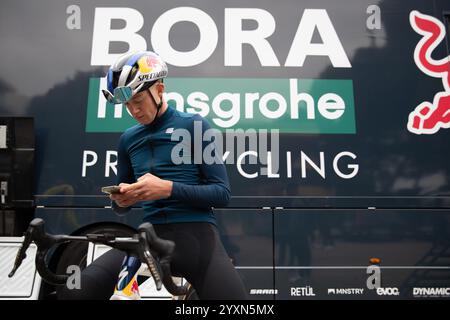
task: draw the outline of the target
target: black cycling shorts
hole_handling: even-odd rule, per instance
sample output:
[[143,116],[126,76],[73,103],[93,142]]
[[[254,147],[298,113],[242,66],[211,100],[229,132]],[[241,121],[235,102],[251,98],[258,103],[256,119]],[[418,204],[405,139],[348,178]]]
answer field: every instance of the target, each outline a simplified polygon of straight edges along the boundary
[[[246,290],[240,277],[233,265],[222,244],[217,228],[212,224],[204,222],[189,223],[159,224],[153,225],[157,234],[160,238],[174,241],[176,245],[171,265],[172,275],[184,277],[194,288],[200,299],[247,299]],[[125,254],[121,251],[113,249],[101,256],[81,272],[81,289],[75,289],[61,288],[58,292],[58,299],[80,299],[105,300],[110,298],[114,290]]]

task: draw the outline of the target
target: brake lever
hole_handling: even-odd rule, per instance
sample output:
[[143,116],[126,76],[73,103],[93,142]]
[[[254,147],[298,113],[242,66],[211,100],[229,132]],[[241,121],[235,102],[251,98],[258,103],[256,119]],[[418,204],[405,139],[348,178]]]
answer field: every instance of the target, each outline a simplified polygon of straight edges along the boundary
[[156,287],[158,291],[161,290],[162,286],[162,282],[160,269],[157,262],[151,254],[148,242],[149,242],[147,238],[147,234],[145,231],[139,230],[139,243],[143,250],[140,250],[140,254],[142,254],[141,259],[143,261],[146,263],[153,278],[155,282]]
[[[160,267],[160,274],[162,274],[162,282],[166,288],[171,294],[176,295],[185,295],[187,292],[187,286],[180,286],[176,285],[173,281],[171,272],[170,267],[171,258],[175,248],[175,243],[169,240],[165,240],[158,237],[151,223],[143,223],[138,228],[139,232],[142,236],[140,238],[146,239],[145,246],[147,252],[151,255],[150,250],[147,250],[149,245],[156,251],[159,257],[159,261],[156,265]],[[151,274],[152,272],[151,268],[150,270]]]
[[22,245],[17,254],[14,266],[8,277],[12,278],[26,257],[26,251],[33,240],[37,247],[37,251],[35,261],[36,269],[46,282],[56,285],[64,285],[69,277],[66,275],[57,275],[48,270],[45,260],[46,255],[50,247],[51,247],[55,244],[64,240],[64,236],[60,236],[56,235],[51,237],[45,233],[44,220],[35,217],[30,223],[25,235]]
[[35,227],[35,224],[32,224],[36,219],[32,221],[24,234],[24,239],[20,248],[16,255],[16,256],[13,268],[9,274],[8,275],[9,279],[13,277],[17,270],[21,265],[24,259],[27,257],[26,252],[32,241],[32,238]]

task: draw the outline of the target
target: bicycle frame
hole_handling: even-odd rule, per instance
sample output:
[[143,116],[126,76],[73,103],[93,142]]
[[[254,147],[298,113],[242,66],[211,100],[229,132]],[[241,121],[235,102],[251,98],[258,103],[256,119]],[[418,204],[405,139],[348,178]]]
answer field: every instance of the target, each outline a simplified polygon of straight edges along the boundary
[[[140,284],[138,282],[138,277],[146,277],[151,278],[152,274],[145,263],[141,263],[141,261],[135,257],[131,256],[126,256],[123,261],[116,285],[113,293],[110,300],[141,300],[141,287],[145,282],[145,281]],[[176,299],[181,300],[185,299],[186,295],[174,296],[173,294],[172,299]],[[176,285],[182,286],[183,278],[177,278],[180,280],[173,280],[175,284],[175,282],[181,282]],[[187,289],[192,291],[191,286],[186,281],[186,285]]]

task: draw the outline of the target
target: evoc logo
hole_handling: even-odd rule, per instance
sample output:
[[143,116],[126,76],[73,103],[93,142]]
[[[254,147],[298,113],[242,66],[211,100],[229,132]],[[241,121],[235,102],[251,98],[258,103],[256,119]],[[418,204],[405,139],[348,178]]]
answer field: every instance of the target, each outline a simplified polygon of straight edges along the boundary
[[399,296],[400,293],[398,288],[393,287],[381,288],[382,287],[376,289],[376,291],[377,295],[382,296]]

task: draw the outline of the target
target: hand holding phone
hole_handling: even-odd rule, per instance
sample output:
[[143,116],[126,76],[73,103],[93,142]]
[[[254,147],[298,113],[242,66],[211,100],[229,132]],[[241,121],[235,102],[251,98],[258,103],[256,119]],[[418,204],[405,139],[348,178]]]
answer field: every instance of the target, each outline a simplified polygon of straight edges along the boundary
[[106,186],[101,188],[101,190],[103,193],[110,194],[119,194],[120,192],[120,186],[114,185],[112,186]]

